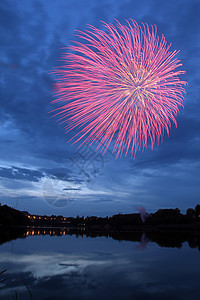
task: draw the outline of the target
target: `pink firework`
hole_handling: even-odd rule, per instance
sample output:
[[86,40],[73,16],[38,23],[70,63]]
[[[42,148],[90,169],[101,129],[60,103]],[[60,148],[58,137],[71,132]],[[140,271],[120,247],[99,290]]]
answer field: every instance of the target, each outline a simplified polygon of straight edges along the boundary
[[159,143],[166,131],[168,136],[172,121],[177,126],[175,116],[179,113],[179,109],[182,105],[186,82],[179,79],[179,75],[186,73],[176,69],[182,65],[176,57],[178,51],[168,51],[172,45],[168,45],[163,34],[160,40],[157,34],[156,26],[139,25],[132,19],[125,27],[118,22],[116,26],[104,23],[105,31],[89,25],[90,29],[84,32],[79,31],[78,35],[82,42],[76,42],[70,47],[69,52],[64,54],[63,58],[64,66],[57,68],[54,72],[58,77],[56,88],[57,99],[52,102],[61,102],[62,104],[56,111],[61,123],[68,123],[65,127],[66,133],[75,128],[77,132],[73,138],[75,143],[79,142],[90,145],[97,143],[96,149],[104,154],[110,145],[117,156],[127,155],[129,149],[133,157],[138,149],[145,149],[149,142],[153,148],[155,142]]

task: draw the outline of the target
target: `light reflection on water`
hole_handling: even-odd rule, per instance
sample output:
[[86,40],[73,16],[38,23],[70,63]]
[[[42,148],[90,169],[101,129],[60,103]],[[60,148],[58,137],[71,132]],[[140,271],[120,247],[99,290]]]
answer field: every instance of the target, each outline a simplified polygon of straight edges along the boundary
[[6,269],[8,270],[0,276],[0,280],[6,279],[0,283],[0,299],[16,299],[16,295],[18,300],[39,299],[105,299],[178,299],[199,299],[200,287],[199,289],[200,267],[200,252],[196,249],[189,248],[188,243],[183,243],[182,249],[174,248],[161,248],[155,243],[151,243],[145,235],[142,235],[141,242],[125,241],[120,241],[105,237],[98,237],[94,238],[78,235],[80,236],[63,234],[59,236],[41,235],[33,235],[31,230],[27,238],[19,239],[8,242],[0,246],[0,271]]

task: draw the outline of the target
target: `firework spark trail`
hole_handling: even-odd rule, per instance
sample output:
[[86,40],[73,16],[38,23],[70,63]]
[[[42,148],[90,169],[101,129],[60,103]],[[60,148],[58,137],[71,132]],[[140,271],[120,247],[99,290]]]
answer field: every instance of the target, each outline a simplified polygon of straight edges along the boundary
[[53,71],[58,77],[55,91],[57,99],[52,102],[62,102],[62,106],[53,111],[60,116],[59,121],[66,124],[65,129],[66,133],[75,128],[79,131],[73,138],[75,143],[80,142],[90,145],[96,142],[99,150],[104,154],[113,140],[113,149],[116,153],[116,157],[121,156],[125,151],[125,157],[129,150],[134,158],[137,150],[146,148],[149,140],[153,149],[155,142],[159,143],[166,131],[168,136],[172,121],[177,126],[175,118],[184,99],[185,90],[183,86],[188,83],[179,79],[179,75],[186,74],[183,70],[175,70],[182,65],[176,57],[178,51],[169,51],[172,44],[168,45],[163,34],[159,41],[156,26],[139,25],[132,19],[126,26],[122,25],[117,21],[117,25],[103,23],[106,31],[100,30],[92,26],[85,32],[78,31],[78,37],[82,38],[82,43],[76,42],[69,48],[69,52],[63,55],[64,66]]

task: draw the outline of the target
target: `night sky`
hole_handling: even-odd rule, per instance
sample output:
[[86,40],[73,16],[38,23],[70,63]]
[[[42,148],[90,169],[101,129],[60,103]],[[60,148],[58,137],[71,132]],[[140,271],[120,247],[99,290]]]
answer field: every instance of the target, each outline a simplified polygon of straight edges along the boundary
[[[200,1],[188,0],[100,0],[19,0],[0,0],[0,7],[0,99],[1,103],[0,116],[0,202],[32,213],[47,214],[61,214],[66,216],[87,215],[109,216],[118,213],[131,213],[143,205],[149,213],[161,208],[179,207],[184,213],[186,208],[193,207],[200,202],[200,103],[199,99],[200,85]],[[180,50],[178,57],[182,62],[186,75],[180,78],[188,82],[184,106],[177,118],[178,127],[172,126],[169,137],[165,134],[163,142],[151,152],[150,147],[143,152],[138,152],[134,161],[130,156],[117,160],[110,150],[102,157],[92,149],[85,148],[78,149],[67,142],[71,135],[65,135],[62,126],[48,113],[53,108],[51,102],[53,98],[52,86],[55,82],[54,76],[50,73],[52,69],[60,64],[59,60],[63,52],[61,48],[67,46],[75,39],[74,30],[87,30],[87,23],[103,29],[102,21],[114,23],[115,18],[125,25],[125,19],[133,19],[140,23],[156,24],[159,35],[164,35],[168,43],[172,43],[172,50]]]

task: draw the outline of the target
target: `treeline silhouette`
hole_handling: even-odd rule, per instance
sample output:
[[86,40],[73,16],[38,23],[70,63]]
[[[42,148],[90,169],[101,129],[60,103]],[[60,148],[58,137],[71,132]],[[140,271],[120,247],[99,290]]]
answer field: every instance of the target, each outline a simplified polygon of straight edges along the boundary
[[185,215],[180,212],[180,209],[177,208],[173,209],[160,209],[154,213],[150,214],[144,213],[141,215],[140,213],[126,214],[119,214],[104,218],[100,217],[85,217],[87,218],[76,216],[78,217],[70,219],[70,224],[75,227],[87,227],[96,229],[105,228],[109,229],[110,228],[115,228],[119,230],[126,229],[130,228],[135,229],[146,227],[152,227],[159,226],[173,228],[171,227],[178,228],[176,227],[183,228],[198,228],[200,224],[200,206],[199,204],[193,209],[191,208],[187,210]]
[[6,205],[0,205],[0,225],[15,226],[19,225],[17,226],[27,225],[31,224],[30,220],[24,214],[24,213],[18,210],[12,208]]
[[78,217],[48,216],[32,215],[27,212],[22,212],[6,205],[0,206],[0,244],[19,238],[24,238],[35,235],[48,235],[52,236],[73,235],[92,238],[104,236],[112,238],[121,241],[126,240],[136,242],[143,244],[150,242],[154,242],[163,247],[174,247],[181,248],[184,242],[187,242],[190,247],[200,249],[200,206],[199,204],[194,208],[188,208],[186,214],[182,214],[178,208],[172,209],[160,209],[151,214],[145,213],[142,209],[142,213],[124,214],[118,214],[111,217],[98,217],[94,216],[88,217]]
[[200,206],[198,203],[195,208],[187,208],[186,214],[182,214],[178,208],[172,209],[160,209],[153,213],[149,214],[143,211],[142,213],[122,214],[113,215],[112,217],[98,217],[94,216],[86,217],[81,217],[77,216],[76,218],[71,217],[55,216],[56,215],[48,216],[32,215],[25,211],[23,212],[12,208],[6,205],[0,206],[0,225],[2,226],[6,225],[7,226],[41,226],[64,227],[88,228],[92,228],[96,230],[104,229],[109,230],[114,228],[118,230],[128,229],[132,229],[132,230],[145,227],[152,227],[159,226],[173,228],[171,227],[177,228],[177,226],[184,229],[187,228],[198,228],[200,224]]

